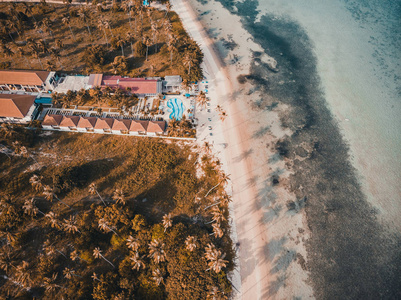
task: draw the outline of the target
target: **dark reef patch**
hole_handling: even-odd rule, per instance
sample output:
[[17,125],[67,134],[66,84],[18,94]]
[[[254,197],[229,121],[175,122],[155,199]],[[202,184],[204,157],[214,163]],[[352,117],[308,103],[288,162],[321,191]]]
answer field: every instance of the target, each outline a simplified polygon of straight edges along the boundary
[[[241,16],[244,27],[267,52],[277,60],[280,71],[276,74],[261,64],[254,64],[249,75],[238,78],[240,82],[249,80],[263,90],[267,96],[260,100],[259,107],[270,106],[272,99],[291,108],[281,114],[282,125],[291,129],[294,133],[291,137],[287,137],[276,145],[277,150],[287,161],[293,172],[290,178],[290,188],[296,195],[297,199],[305,199],[304,203],[308,227],[312,232],[306,244],[308,254],[307,263],[299,261],[309,272],[310,283],[314,290],[314,296],[318,299],[401,299],[401,234],[394,235],[379,221],[376,209],[369,204],[363,194],[354,169],[350,162],[348,146],[342,137],[338,126],[327,106],[325,97],[321,90],[312,44],[307,35],[300,26],[292,21],[267,15],[262,16],[259,21],[255,23],[257,1],[249,0],[235,4],[231,1],[217,0],[232,12]],[[300,145],[308,145],[309,153],[300,153]],[[290,203],[288,209],[296,208],[295,203]],[[303,154],[304,160],[296,159],[299,154]]]

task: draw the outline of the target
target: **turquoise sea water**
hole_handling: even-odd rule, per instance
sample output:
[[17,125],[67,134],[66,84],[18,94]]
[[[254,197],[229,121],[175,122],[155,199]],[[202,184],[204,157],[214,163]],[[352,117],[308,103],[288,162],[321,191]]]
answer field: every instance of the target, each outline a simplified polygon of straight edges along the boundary
[[[401,240],[399,216],[401,212],[401,75],[401,1],[355,0],[247,0],[243,1],[227,0],[217,0],[233,14],[240,16],[242,24],[264,51],[278,62],[277,73],[271,70],[258,59],[261,53],[253,53],[254,61],[248,79],[262,95],[257,104],[260,110],[283,106],[287,107],[286,116],[281,125],[294,133],[281,141],[276,147],[284,158],[292,163],[289,189],[300,199],[306,199],[304,211],[311,235],[306,243],[309,279],[316,299],[401,299]],[[310,157],[299,159],[305,152],[305,144],[313,150]],[[216,32],[218,28],[210,28],[210,32]]]

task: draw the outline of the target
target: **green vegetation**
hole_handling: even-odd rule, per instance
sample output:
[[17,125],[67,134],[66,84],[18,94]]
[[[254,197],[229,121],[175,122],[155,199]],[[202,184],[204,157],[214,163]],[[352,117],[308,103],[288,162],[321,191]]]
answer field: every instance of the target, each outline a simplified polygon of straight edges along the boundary
[[113,5],[94,2],[87,5],[72,5],[46,4],[43,0],[40,4],[20,3],[0,3],[0,68],[7,69],[40,69],[59,70],[85,74],[92,72],[99,72],[131,76],[161,76],[177,74],[188,80],[199,80],[202,76],[200,65],[203,55],[195,42],[191,40],[183,28],[177,14],[171,11],[168,3],[168,11],[160,11],[142,6],[141,0],[119,2],[113,1]]
[[229,197],[223,189],[228,179],[219,169],[220,163],[209,156],[210,149],[208,143],[201,149],[192,148],[186,144],[168,143],[159,140],[88,134],[33,131],[17,126],[3,125],[0,132],[0,287],[0,298],[25,299],[202,299],[227,299],[231,291],[231,286],[226,273],[233,269],[233,251],[227,222]]

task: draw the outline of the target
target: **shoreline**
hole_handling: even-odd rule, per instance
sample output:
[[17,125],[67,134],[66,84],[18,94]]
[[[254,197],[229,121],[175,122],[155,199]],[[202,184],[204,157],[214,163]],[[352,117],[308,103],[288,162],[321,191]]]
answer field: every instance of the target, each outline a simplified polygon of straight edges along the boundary
[[[307,275],[299,260],[306,261],[306,251],[303,244],[305,237],[308,235],[304,213],[293,215],[283,213],[279,218],[277,208],[285,206],[287,201],[296,201],[295,195],[289,192],[287,186],[289,173],[285,169],[285,160],[279,159],[272,164],[266,158],[266,148],[272,158],[275,152],[271,145],[275,138],[289,134],[280,128],[278,115],[273,112],[266,118],[254,110],[249,102],[240,100],[247,97],[247,90],[254,88],[249,83],[238,85],[237,76],[243,73],[249,74],[252,62],[247,45],[234,51],[242,59],[236,64],[226,64],[215,38],[210,37],[196,12],[196,5],[182,0],[172,0],[173,9],[179,16],[189,34],[200,46],[204,54],[204,68],[206,77],[212,78],[213,82],[209,82],[209,86],[216,85],[215,91],[210,90],[213,132],[213,137],[209,136],[206,127],[199,131],[199,141],[207,140],[213,146],[215,155],[222,161],[226,173],[230,174],[233,202],[231,206],[230,213],[235,225],[233,233],[237,232],[239,269],[232,277],[235,289],[239,289],[236,282],[241,282],[240,292],[234,294],[234,299],[258,299],[275,298],[279,299],[291,296],[301,296],[309,299],[313,293],[307,282]],[[216,121],[216,113],[214,109],[217,104],[227,111],[228,116],[224,122]],[[272,186],[271,181],[277,172],[284,178],[279,186]],[[207,122],[208,115],[204,112],[199,114],[200,123]],[[246,36],[241,25],[238,21],[236,31],[242,31],[241,35]],[[264,136],[266,127],[271,129],[271,137]],[[266,55],[263,60],[271,63],[272,59]],[[219,10],[219,18],[225,11]],[[236,244],[235,235],[232,243]],[[258,47],[254,42],[252,46]],[[227,147],[221,147],[224,143]]]

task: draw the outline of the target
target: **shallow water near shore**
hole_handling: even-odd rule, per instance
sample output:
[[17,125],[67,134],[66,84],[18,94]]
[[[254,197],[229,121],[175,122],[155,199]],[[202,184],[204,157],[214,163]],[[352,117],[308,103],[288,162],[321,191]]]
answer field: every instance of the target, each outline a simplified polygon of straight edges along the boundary
[[[400,35],[400,3],[395,1],[318,1],[312,0],[300,2],[286,0],[234,1],[219,0],[233,14],[241,16],[242,24],[264,51],[255,51],[247,78],[261,94],[260,98],[252,104],[260,112],[273,110],[277,107],[287,107],[286,111],[277,109],[281,119],[281,126],[291,130],[292,135],[282,139],[276,148],[291,170],[288,187],[303,204],[307,222],[306,227],[312,233],[306,243],[308,280],[317,299],[393,299],[401,297],[401,248],[400,223],[397,218],[401,209],[400,171],[401,167],[401,98]],[[276,71],[260,59],[264,53],[274,58],[278,63]],[[229,57],[230,49],[243,42],[235,39],[225,44],[226,50],[221,53],[223,57]],[[215,35],[226,39],[230,32],[220,32]],[[217,28],[210,28],[209,33],[218,32]]]

